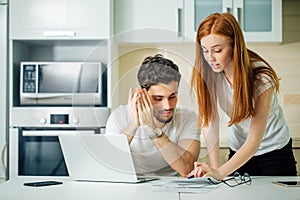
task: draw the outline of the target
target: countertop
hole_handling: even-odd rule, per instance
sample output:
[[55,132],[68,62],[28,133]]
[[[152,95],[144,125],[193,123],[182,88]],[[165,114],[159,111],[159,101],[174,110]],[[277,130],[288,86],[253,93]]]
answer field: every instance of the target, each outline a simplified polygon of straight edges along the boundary
[[[212,200],[216,199],[229,200],[242,200],[264,199],[281,200],[285,199],[292,200],[300,200],[300,187],[291,188],[287,188],[273,184],[272,181],[285,180],[300,180],[300,177],[252,177],[252,184],[248,185],[244,184],[236,187],[229,187],[224,184],[220,184],[219,187],[205,193],[191,193],[179,192],[175,190],[171,191],[157,191],[157,187],[155,182],[150,182],[139,184],[113,183],[95,182],[72,181],[68,178],[42,177],[17,177],[0,184],[0,200],[42,200],[54,199],[57,200],[85,200],[108,199],[137,200],[146,199],[183,200]],[[39,181],[42,180],[59,180],[63,181],[63,185],[59,185],[40,187],[30,187],[22,185],[26,182],[35,181]],[[160,178],[163,180],[166,178],[162,177]]]

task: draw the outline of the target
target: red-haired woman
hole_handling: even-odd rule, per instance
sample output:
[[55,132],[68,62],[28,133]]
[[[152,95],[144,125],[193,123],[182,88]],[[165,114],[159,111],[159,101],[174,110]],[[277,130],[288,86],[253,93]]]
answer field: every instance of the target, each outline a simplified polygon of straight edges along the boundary
[[[194,175],[195,177],[210,176],[220,180],[236,171],[253,175],[270,175],[275,176],[296,175],[296,162],[292,150],[292,143],[288,127],[283,115],[283,111],[278,102],[277,94],[279,89],[279,80],[273,68],[260,56],[246,47],[242,32],[237,21],[231,14],[227,13],[221,14],[216,13],[207,17],[199,26],[196,39],[196,58],[191,81],[191,85],[197,94],[198,104],[198,122],[199,126],[203,127],[204,136],[209,153],[208,155],[210,164],[195,162],[195,169],[188,175]],[[219,111],[223,110],[228,120],[228,129],[227,134],[230,151],[229,160],[220,166],[218,165],[220,120]]]

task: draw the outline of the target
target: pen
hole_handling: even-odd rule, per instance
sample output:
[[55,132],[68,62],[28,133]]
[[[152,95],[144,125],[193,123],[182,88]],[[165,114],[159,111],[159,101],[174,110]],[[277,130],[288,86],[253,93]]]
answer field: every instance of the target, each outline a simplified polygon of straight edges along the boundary
[[190,179],[194,178],[194,175],[192,175],[187,178]]

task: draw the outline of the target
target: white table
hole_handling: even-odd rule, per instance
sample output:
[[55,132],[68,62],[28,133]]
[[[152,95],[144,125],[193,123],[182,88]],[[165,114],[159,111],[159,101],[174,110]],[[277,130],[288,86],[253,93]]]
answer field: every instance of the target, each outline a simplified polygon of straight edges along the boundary
[[292,180],[300,180],[300,177],[252,177],[252,182],[250,186],[245,184],[237,186],[232,188],[224,184],[221,185],[217,188],[207,193],[195,195],[196,194],[180,194],[181,200],[218,200],[216,199],[225,200],[300,200],[300,187],[296,188],[285,188],[281,186],[276,185],[272,183],[273,181]]
[[[170,199],[175,200],[179,198],[178,193],[167,193],[153,192],[154,188],[150,182],[136,184],[120,183],[89,182],[77,181],[72,181],[67,178],[41,177],[19,177],[10,180],[4,183],[0,184],[0,199],[3,200],[73,200],[110,200],[108,199],[117,200],[126,200],[157,199]],[[45,180],[58,180],[63,182],[63,185],[58,185],[39,187],[30,187],[22,185],[24,182],[41,181]]]
[[[150,182],[138,184],[112,183],[90,182],[82,182],[69,180],[68,178],[42,177],[18,177],[1,184],[0,185],[0,200],[51,200],[94,200],[98,199],[137,200],[157,199],[168,200],[195,200],[213,200],[217,199],[224,200],[258,200],[262,199],[267,200],[300,200],[300,188],[285,188],[272,184],[272,181],[279,180],[300,180],[300,177],[253,177],[253,181],[251,185],[241,185],[232,189],[224,184],[213,190],[203,194],[195,193],[161,192],[156,192],[157,188],[152,185],[156,182]],[[43,187],[33,187],[23,186],[23,182],[38,181],[42,180],[59,180],[64,181],[62,185],[49,186]]]

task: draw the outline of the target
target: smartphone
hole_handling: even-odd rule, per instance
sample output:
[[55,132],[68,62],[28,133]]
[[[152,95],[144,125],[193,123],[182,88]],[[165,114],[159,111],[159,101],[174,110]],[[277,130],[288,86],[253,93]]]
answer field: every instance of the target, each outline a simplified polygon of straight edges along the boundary
[[272,183],[285,187],[300,187],[300,181],[277,181]]
[[55,185],[62,184],[62,182],[58,181],[41,181],[37,182],[30,182],[24,183],[24,186],[39,187],[46,186]]

